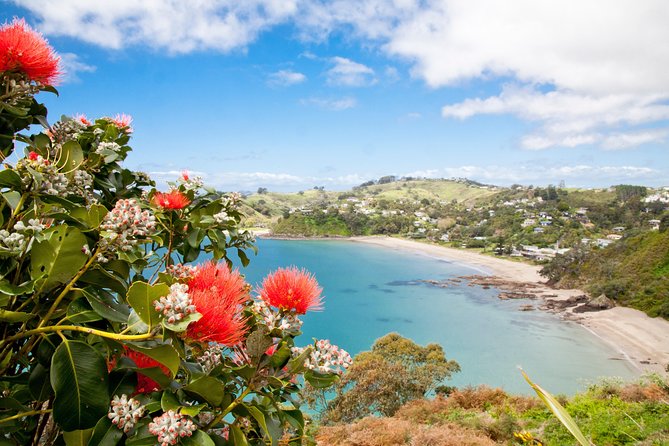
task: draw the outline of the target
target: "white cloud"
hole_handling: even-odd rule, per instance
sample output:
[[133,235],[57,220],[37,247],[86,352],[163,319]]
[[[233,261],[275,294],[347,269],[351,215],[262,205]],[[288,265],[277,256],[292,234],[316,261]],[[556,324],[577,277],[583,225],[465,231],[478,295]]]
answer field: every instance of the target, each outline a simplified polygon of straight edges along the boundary
[[335,65],[326,72],[326,77],[328,84],[342,86],[358,87],[372,85],[376,82],[375,73],[373,69],[364,65],[343,57],[334,57],[329,60]]
[[[309,12],[298,19],[310,36],[323,36],[343,27],[351,28],[350,34],[378,44],[390,55],[402,57],[413,64],[412,74],[433,87],[457,86],[475,79],[489,80],[503,77],[518,85],[528,86],[530,92],[512,97],[504,89],[500,95],[481,99],[471,99],[445,106],[445,116],[465,118],[482,113],[512,114],[538,124],[538,131],[521,139],[527,148],[600,144],[605,148],[626,146],[659,141],[651,138],[624,138],[625,143],[609,143],[610,139],[621,133],[639,134],[642,125],[666,120],[666,103],[669,99],[669,78],[666,73],[669,62],[669,46],[661,44],[669,40],[669,11],[664,0],[619,0],[603,3],[598,0],[547,2],[532,0],[499,1],[495,0],[446,0],[426,2],[415,0],[335,0],[327,3],[309,2],[303,7]],[[548,93],[532,86],[551,86]]]
[[63,83],[78,82],[80,79],[77,73],[84,72],[92,72],[96,71],[96,67],[85,63],[80,60],[79,56],[73,53],[60,53],[62,69],[64,73],[62,80]]
[[635,181],[647,184],[653,183],[662,177],[661,172],[650,167],[625,165],[621,166],[601,166],[580,164],[576,165],[542,165],[537,163],[508,166],[494,165],[480,166],[468,165],[415,172],[406,175],[411,176],[420,176],[428,178],[467,178],[483,182],[500,185],[508,185],[514,183],[544,185],[552,183],[557,184],[564,179],[570,185],[587,187],[596,185],[606,186],[623,181]]
[[306,81],[307,77],[303,73],[297,72],[290,70],[280,70],[269,75],[268,81],[271,85],[284,86],[289,86],[301,83]]
[[346,97],[337,99],[329,98],[323,98],[311,97],[313,98],[302,99],[300,102],[302,105],[313,106],[327,110],[336,111],[341,111],[353,108],[357,105],[357,100],[352,97]]
[[[31,10],[39,20],[41,30],[50,35],[67,35],[107,48],[121,49],[130,45],[143,45],[173,53],[212,50],[225,52],[246,47],[264,31],[283,23],[295,24],[302,39],[323,40],[336,31],[395,58],[402,58],[412,65],[411,73],[433,87],[457,86],[479,78],[485,81],[503,78],[517,87],[506,87],[498,94],[445,105],[444,116],[465,119],[482,113],[511,114],[534,123],[537,128],[520,139],[524,147],[534,149],[595,144],[605,148],[622,148],[661,141],[660,133],[644,133],[644,125],[665,126],[669,96],[669,44],[669,8],[664,0],[568,0],[564,2],[528,0],[431,0],[245,0],[195,0],[191,2],[117,0],[113,2],[93,2],[86,0],[61,0],[52,3],[39,0],[13,0],[19,6]],[[376,76],[371,67],[343,58],[334,58],[325,78],[333,85],[361,86],[375,82]]]
[[669,129],[661,129],[657,130],[653,130],[624,133],[618,133],[610,135],[603,139],[602,146],[603,148],[613,150],[624,149],[637,146],[643,144],[654,142],[665,142],[669,133]]
[[543,149],[555,146],[574,147],[586,144],[601,144],[603,148],[619,149],[637,146],[641,144],[664,141],[666,131],[617,131],[626,128],[669,120],[669,107],[661,95],[618,93],[603,95],[594,95],[563,91],[540,92],[535,88],[506,85],[498,96],[470,99],[442,107],[442,115],[447,118],[465,119],[482,114],[513,114],[522,118],[539,124],[538,131],[522,138],[521,145],[528,149]]
[[255,39],[259,33],[290,18],[297,10],[297,0],[246,0],[242,2],[229,0],[195,0],[187,2],[156,0],[151,1],[117,0],[110,2],[94,2],[86,0],[60,0],[56,2],[44,2],[40,0],[14,0],[18,6],[31,10],[40,20],[40,30],[47,34],[71,36],[106,48],[120,49],[130,45],[144,45],[174,53],[182,53],[210,49],[226,52],[244,47]]

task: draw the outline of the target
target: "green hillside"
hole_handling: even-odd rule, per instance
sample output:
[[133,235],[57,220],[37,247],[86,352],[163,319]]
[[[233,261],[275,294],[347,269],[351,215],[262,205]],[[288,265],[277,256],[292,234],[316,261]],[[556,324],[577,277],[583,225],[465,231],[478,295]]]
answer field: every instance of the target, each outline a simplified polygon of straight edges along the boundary
[[374,196],[378,199],[397,200],[420,200],[424,199],[435,200],[440,200],[449,202],[453,200],[467,204],[472,203],[477,200],[495,194],[497,188],[489,186],[478,186],[471,183],[459,182],[448,180],[412,180],[408,181],[397,181],[389,183],[368,186],[361,189]]
[[622,305],[633,307],[646,312],[650,315],[669,318],[669,231],[649,231],[625,238],[603,249],[595,249],[588,251],[574,250],[566,255],[557,258],[541,272],[559,286],[572,287],[583,287],[593,296],[604,294]]

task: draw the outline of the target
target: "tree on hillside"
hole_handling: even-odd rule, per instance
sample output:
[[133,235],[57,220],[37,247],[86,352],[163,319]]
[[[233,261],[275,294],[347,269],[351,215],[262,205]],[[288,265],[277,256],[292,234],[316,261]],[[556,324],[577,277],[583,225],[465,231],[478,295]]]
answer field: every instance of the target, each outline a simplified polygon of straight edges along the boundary
[[437,344],[429,344],[424,347],[396,333],[390,333],[375,341],[370,351],[362,352],[355,357],[352,365],[335,388],[336,397],[328,403],[322,413],[323,423],[336,422],[349,422],[369,415],[378,414],[391,417],[403,405],[409,401],[422,398],[434,390],[454,373],[460,371],[460,365],[454,360],[447,360],[443,348]]

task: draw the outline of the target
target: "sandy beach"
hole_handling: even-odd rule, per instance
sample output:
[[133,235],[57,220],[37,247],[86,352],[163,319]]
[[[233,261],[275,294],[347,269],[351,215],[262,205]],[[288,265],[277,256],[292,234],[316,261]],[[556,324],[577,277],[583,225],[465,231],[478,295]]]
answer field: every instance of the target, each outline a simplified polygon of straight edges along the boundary
[[[577,322],[609,344],[618,352],[618,359],[629,361],[641,374],[647,372],[666,373],[666,368],[669,364],[669,321],[658,318],[651,318],[641,311],[623,307],[617,307],[606,310],[582,313],[574,313],[569,309],[561,310],[559,314],[564,318]],[[540,267],[504,259],[491,257],[472,252],[413,241],[387,237],[351,237],[352,241],[382,246],[406,252],[410,252],[448,261],[460,262],[479,269],[481,274],[493,276],[506,280],[532,284],[534,293],[541,299],[565,300],[577,296],[585,294],[582,290],[553,289],[545,284],[545,279],[539,275]]]

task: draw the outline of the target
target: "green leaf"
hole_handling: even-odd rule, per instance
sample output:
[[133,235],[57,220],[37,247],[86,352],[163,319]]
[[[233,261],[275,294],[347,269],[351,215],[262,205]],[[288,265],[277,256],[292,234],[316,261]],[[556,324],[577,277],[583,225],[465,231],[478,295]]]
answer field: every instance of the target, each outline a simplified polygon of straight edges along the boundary
[[[98,314],[109,321],[116,322],[127,323],[130,311],[129,307],[127,305],[117,302],[114,296],[110,293],[104,290],[93,287],[86,287],[81,291],[93,310]],[[143,330],[144,334],[147,330]]]
[[7,203],[13,211],[14,211],[19,204],[21,199],[21,193],[14,190],[13,190],[6,192],[2,193],[2,195]]
[[281,368],[285,366],[289,360],[291,356],[291,351],[286,343],[282,342],[279,348],[273,354],[270,359],[270,364],[275,368]]
[[127,331],[132,334],[140,334],[149,332],[150,330],[147,324],[144,323],[133,309],[131,309],[127,322]]
[[137,383],[137,375],[134,371],[128,370],[112,370],[109,374],[109,393],[112,397],[115,395],[120,396],[124,394],[131,395],[135,390]]
[[28,108],[20,107],[16,107],[9,104],[5,102],[1,102],[0,105],[0,110],[3,108],[9,112],[9,113],[18,117],[26,117],[28,114],[29,109]]
[[157,445],[156,437],[151,434],[148,430],[148,421],[142,423],[143,420],[140,420],[141,425],[135,427],[135,434],[127,439],[125,442],[125,446],[153,446]]
[[[40,149],[41,154],[46,154],[47,148],[51,145],[51,140],[45,133],[40,133],[33,136],[32,137],[34,145],[37,149]],[[40,121],[40,118],[44,118],[39,116],[38,120],[45,128],[49,128],[48,123]]]
[[236,425],[230,425],[230,433],[232,434],[233,442],[234,446],[248,446],[249,444],[247,439],[245,435],[241,429]]
[[297,432],[300,436],[303,435],[304,425],[304,415],[301,410],[297,409],[287,410],[283,411],[283,415],[284,414],[288,422],[291,426],[297,430]]
[[80,341],[64,340],[58,347],[53,355],[50,371],[50,380],[55,393],[53,405],[53,418],[63,430],[68,431],[83,429],[94,427],[98,420],[107,413],[109,403],[107,366],[104,357],[90,345]]
[[34,399],[39,402],[47,400],[53,392],[48,375],[49,371],[38,362],[33,369],[29,378],[28,384],[30,392]]
[[203,409],[207,407],[209,405],[202,403],[204,404],[200,404],[191,406],[181,406],[180,411],[180,413],[193,417],[197,416],[201,411]]
[[83,152],[78,142],[72,140],[63,144],[61,148],[61,153],[56,163],[56,165],[60,171],[66,172],[70,172],[78,168],[82,163],[84,159]]
[[248,337],[246,343],[247,352],[253,363],[256,363],[273,343],[272,338],[268,336],[266,332],[261,329],[259,329],[252,332]]
[[20,176],[14,170],[10,169],[3,169],[0,173],[0,187],[6,187],[13,190],[22,190],[23,186]]
[[237,249],[237,253],[239,258],[241,262],[243,267],[247,267],[250,262],[249,258],[248,257],[245,252],[241,249]]
[[44,232],[47,238],[34,244],[32,249],[31,264],[31,278],[36,279],[44,277],[39,287],[38,293],[43,290],[48,290],[56,285],[68,282],[84,265],[88,258],[82,251],[82,247],[87,243],[86,238],[80,230],[66,225],[60,225]]
[[73,323],[79,324],[101,320],[102,318],[97,312],[93,311],[91,306],[84,297],[75,300],[70,303],[67,309],[67,319]]
[[162,325],[169,330],[176,332],[184,332],[187,328],[190,323],[199,320],[202,316],[201,314],[196,312],[188,315],[184,318],[178,322],[174,323],[170,323],[165,320],[162,321]]
[[154,302],[160,298],[169,294],[170,290],[167,284],[159,283],[155,285],[150,285],[145,282],[134,282],[128,290],[127,300],[130,305],[135,311],[142,321],[152,328],[159,323],[159,314],[155,311]]
[[176,411],[181,405],[177,398],[175,394],[168,390],[164,390],[162,394],[161,399],[161,407],[163,411],[173,410]]
[[531,387],[532,387],[539,397],[558,419],[568,430],[577,441],[583,446],[591,446],[592,443],[588,440],[580,430],[577,424],[562,405],[548,392],[533,382],[525,372],[521,370],[522,375]]
[[80,279],[81,282],[93,285],[95,285],[100,288],[108,288],[122,295],[127,294],[128,286],[123,278],[118,276],[116,273],[105,270],[102,266],[96,265],[95,267],[88,270],[84,273]]
[[271,433],[268,428],[265,420],[265,416],[261,410],[254,406],[247,406],[247,409],[251,415],[258,423],[262,429],[265,435],[271,443],[273,442]]
[[17,286],[13,285],[5,279],[0,279],[0,293],[12,296],[16,296],[25,294],[29,294],[33,292],[35,284],[33,281],[26,282],[22,284]]
[[209,376],[204,376],[193,381],[182,389],[184,389],[184,391],[193,393],[199,396],[215,406],[219,406],[222,402],[225,395],[225,387],[223,383],[217,379]]
[[191,437],[182,437],[180,441],[181,445],[192,446],[215,446],[215,444],[208,434],[200,430],[196,430]]
[[18,312],[0,309],[0,321],[5,322],[13,323],[18,322],[23,322],[30,319],[35,316],[35,314],[22,312]]
[[131,349],[141,353],[157,361],[169,369],[172,379],[176,374],[180,364],[180,359],[177,351],[171,345],[160,345],[155,347],[147,348],[140,347],[133,344],[128,343],[127,346]]
[[314,387],[318,389],[328,388],[328,387],[332,386],[335,382],[339,380],[339,376],[335,374],[323,374],[315,372],[309,370],[304,373],[304,378]]
[[71,431],[69,432],[63,432],[63,438],[65,442],[66,446],[87,446],[90,438],[93,432],[93,428],[88,429]]
[[80,207],[72,211],[71,215],[81,221],[86,223],[89,228],[98,228],[103,219],[107,215],[108,211],[104,206],[97,204],[92,204],[88,210],[84,207]]
[[99,420],[95,427],[92,435],[88,443],[89,446],[113,446],[117,445],[123,436],[123,432],[118,427],[114,425],[108,417],[105,416]]
[[308,346],[299,356],[289,361],[288,366],[288,371],[294,374],[303,372],[306,369],[304,365],[306,360],[309,356],[313,350],[313,346]]

